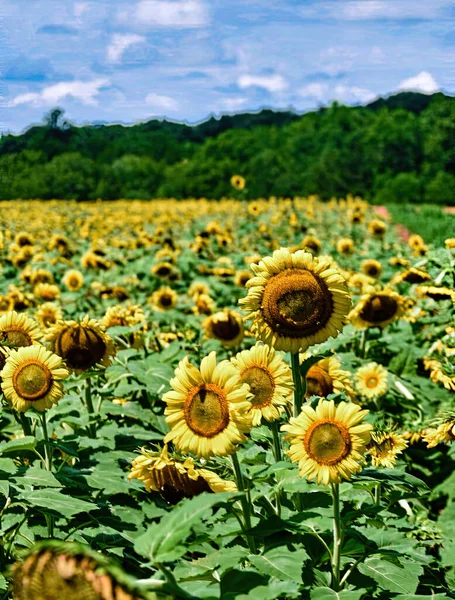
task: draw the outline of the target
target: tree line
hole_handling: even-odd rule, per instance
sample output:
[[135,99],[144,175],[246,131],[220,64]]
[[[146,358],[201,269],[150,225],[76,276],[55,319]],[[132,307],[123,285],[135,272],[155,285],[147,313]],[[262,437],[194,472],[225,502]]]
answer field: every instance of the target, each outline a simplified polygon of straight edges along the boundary
[[431,96],[408,92],[375,101],[366,107],[349,107],[337,104],[301,115],[269,110],[210,119],[194,126],[166,121],[153,120],[131,126],[105,125],[75,126],[65,120],[62,109],[53,109],[41,125],[32,126],[21,135],[3,135],[0,139],[0,199],[24,198],[91,200],[96,199],[152,199],[158,197],[186,198],[191,197],[221,198],[240,194],[230,184],[231,175],[237,174],[246,178],[246,188],[240,193],[247,198],[317,194],[323,199],[353,193],[376,203],[393,202],[433,202],[455,206],[455,99],[440,93]]

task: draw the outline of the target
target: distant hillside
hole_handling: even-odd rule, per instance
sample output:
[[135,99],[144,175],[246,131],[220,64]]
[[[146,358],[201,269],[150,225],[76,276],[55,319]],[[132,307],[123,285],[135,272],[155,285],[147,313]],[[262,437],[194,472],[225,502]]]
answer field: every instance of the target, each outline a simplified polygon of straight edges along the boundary
[[129,126],[114,124],[75,126],[65,121],[62,110],[56,109],[49,114],[43,124],[31,127],[21,135],[6,135],[0,138],[0,198],[49,198],[104,199],[202,196],[216,198],[237,193],[230,185],[230,176],[241,173],[248,182],[244,197],[301,195],[316,193],[325,198],[353,193],[378,201],[432,201],[455,205],[455,157],[452,149],[455,131],[455,100],[440,93],[432,95],[405,92],[376,100],[365,107],[346,107],[337,104],[301,115],[286,111],[263,110],[259,112],[223,116],[192,125],[155,119]]

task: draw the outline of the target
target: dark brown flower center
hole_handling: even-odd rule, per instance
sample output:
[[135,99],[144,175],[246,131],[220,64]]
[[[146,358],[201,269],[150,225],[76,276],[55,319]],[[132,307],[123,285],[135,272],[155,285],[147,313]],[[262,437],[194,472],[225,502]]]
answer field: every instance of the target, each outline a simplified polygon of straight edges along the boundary
[[309,370],[306,377],[307,386],[306,397],[309,397],[313,395],[324,397],[333,392],[333,382],[327,371],[316,365],[313,365]]
[[10,327],[3,329],[1,333],[4,341],[10,346],[16,348],[20,347],[24,347],[32,345],[32,339],[30,335],[25,331],[21,329],[17,328],[14,325]]
[[228,314],[221,318],[217,318],[212,320],[211,328],[213,333],[215,337],[226,342],[234,340],[241,332],[241,326],[233,316]]
[[241,372],[241,379],[250,386],[250,391],[253,395],[251,401],[254,408],[261,408],[270,404],[275,390],[275,382],[273,377],[269,370],[266,367],[258,365],[254,365],[247,368]]
[[226,428],[230,420],[228,404],[225,393],[221,388],[214,384],[207,383],[196,387],[191,390],[186,400],[184,410],[186,423],[193,432],[203,437],[210,438],[215,436]]
[[351,449],[351,438],[348,430],[343,424],[327,421],[315,422],[308,430],[303,441],[305,449],[308,455],[319,464],[330,466],[341,462],[349,453]]
[[386,295],[374,295],[368,299],[360,312],[360,317],[367,322],[374,324],[378,324],[384,321],[387,321],[395,316],[399,307],[398,303],[393,297]]
[[55,352],[65,360],[70,369],[87,370],[97,364],[104,357],[106,350],[106,343],[100,334],[93,329],[79,325],[75,325],[66,329],[59,334],[55,342]]
[[333,309],[333,302],[331,294],[324,280],[307,269],[295,269],[288,269],[270,278],[266,285],[263,296],[261,308],[264,319],[272,330],[283,336],[294,338],[314,334],[325,326],[331,317]]

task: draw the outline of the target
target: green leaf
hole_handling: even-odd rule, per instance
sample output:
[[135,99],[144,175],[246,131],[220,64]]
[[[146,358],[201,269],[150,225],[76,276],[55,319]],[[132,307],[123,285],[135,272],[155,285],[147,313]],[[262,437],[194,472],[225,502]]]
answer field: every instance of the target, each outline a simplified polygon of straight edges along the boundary
[[218,494],[202,494],[190,500],[183,501],[162,519],[159,524],[153,524],[147,531],[136,540],[135,549],[139,554],[150,559],[154,563],[161,563],[174,560],[184,555],[187,549],[183,543],[189,537],[192,527],[201,522],[204,516],[211,516],[210,509],[215,505],[224,503],[238,496],[238,493],[222,493]]
[[37,443],[37,439],[33,436],[27,436],[20,438],[6,442],[0,444],[0,454],[11,452],[16,452],[28,450],[33,450]]
[[311,590],[310,595],[311,600],[359,600],[365,592],[365,590],[358,590],[352,591],[344,590],[337,592],[327,587],[320,587]]
[[42,487],[61,488],[62,486],[52,473],[38,467],[30,467],[21,474],[18,473],[13,479],[17,484],[25,483],[37,487]]
[[382,589],[394,592],[409,593],[415,593],[419,582],[419,576],[424,572],[421,566],[409,560],[402,558],[393,561],[375,556],[366,559],[364,563],[359,564],[358,568],[361,573],[372,578]]
[[262,555],[250,555],[249,560],[258,570],[262,574],[273,576],[283,581],[291,580],[298,583],[302,583],[302,572],[303,562],[309,558],[307,552],[303,549],[292,551],[285,547],[279,547],[268,551]]
[[395,597],[395,600],[425,600],[423,599],[430,600],[447,600],[448,596],[444,593],[440,593],[434,594],[434,592],[431,596],[427,595],[405,594],[401,594]]
[[0,480],[0,493],[7,497],[9,496],[9,484],[8,482],[4,480]]
[[63,494],[57,490],[53,489],[39,489],[22,495],[22,499],[26,500],[30,504],[62,513],[66,518],[78,513],[87,512],[97,509],[97,505]]

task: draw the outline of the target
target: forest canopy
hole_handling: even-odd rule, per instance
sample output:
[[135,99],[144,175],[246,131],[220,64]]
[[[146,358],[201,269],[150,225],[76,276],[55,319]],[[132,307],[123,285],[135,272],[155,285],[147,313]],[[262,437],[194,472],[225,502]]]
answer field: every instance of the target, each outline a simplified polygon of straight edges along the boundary
[[266,110],[211,119],[197,125],[189,125],[161,120],[152,120],[130,126],[105,124],[76,126],[66,121],[62,109],[52,109],[41,125],[32,126],[21,135],[3,135],[0,139],[0,199],[124,199],[181,198],[194,197],[219,198],[239,194],[230,184],[231,175],[237,174],[246,178],[246,188],[240,193],[247,198],[317,194],[323,199],[353,193],[373,202],[434,202],[447,205],[455,205],[455,99],[441,93],[430,95],[405,92],[375,101],[366,107],[349,107],[337,104],[301,115],[290,112]]

